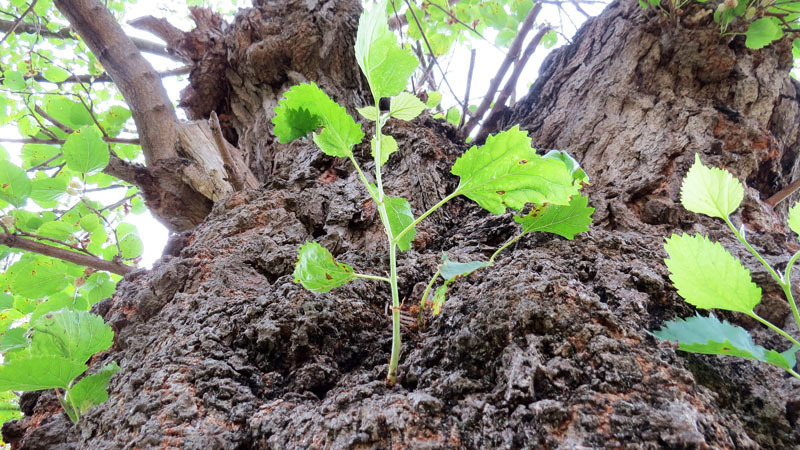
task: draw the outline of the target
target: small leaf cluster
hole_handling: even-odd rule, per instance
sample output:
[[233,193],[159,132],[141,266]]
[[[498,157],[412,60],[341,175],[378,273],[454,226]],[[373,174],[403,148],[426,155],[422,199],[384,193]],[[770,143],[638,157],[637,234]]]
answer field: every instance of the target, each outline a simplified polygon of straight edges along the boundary
[[[745,45],[751,49],[761,49],[782,38],[797,27],[800,16],[800,3],[791,1],[733,0],[725,0],[717,4],[712,17],[723,33],[728,32],[735,24],[738,29],[744,23],[747,29],[743,33],[746,37]],[[667,3],[670,10],[679,11],[692,0],[668,0],[664,2],[660,0],[638,0],[641,8],[656,7],[668,14],[667,10],[662,7],[663,3]],[[800,58],[800,39],[794,39],[793,44],[794,58]],[[709,0],[696,0],[700,3],[705,3]]]
[[[756,345],[746,329],[719,320],[714,315],[693,317],[668,322],[664,328],[653,333],[659,339],[678,342],[678,349],[689,352],[743,357],[775,365],[800,378],[794,370],[796,350],[800,350],[800,341],[759,316],[754,309],[761,302],[762,289],[753,282],[749,271],[720,244],[700,235],[673,235],[666,240],[665,248],[669,256],[665,261],[678,294],[688,303],[700,309],[717,309],[742,313],[756,320],[785,338],[791,346],[782,353]],[[800,326],[800,316],[791,289],[791,271],[800,254],[796,253],[789,261],[784,273],[779,273],[747,242],[744,227],[737,229],[728,217],[741,205],[745,188],[726,170],[705,167],[696,154],[696,161],[683,180],[681,191],[681,203],[687,210],[723,220],[742,244],[761,262],[782,289],[792,310],[796,322]],[[789,225],[793,232],[800,234],[800,203],[790,208]]]
[[70,419],[75,423],[90,408],[107,400],[108,394],[106,389],[111,377],[121,369],[115,362],[106,364],[95,373],[76,380],[88,370],[86,363],[92,355],[107,349],[112,345],[113,332],[100,316],[85,311],[65,307],[57,310],[32,315],[28,326],[20,326],[8,329],[0,340],[0,350],[3,356],[3,363],[0,367],[0,391],[31,391],[55,389],[59,400]]
[[[315,242],[307,242],[300,249],[294,273],[295,281],[314,292],[325,292],[358,278],[389,282],[392,291],[393,341],[388,380],[394,382],[400,350],[399,316],[401,305],[397,290],[396,252],[410,250],[416,231],[416,225],[447,202],[458,196],[465,196],[493,214],[505,214],[509,209],[524,213],[515,218],[524,231],[496,251],[488,262],[457,263],[443,256],[443,263],[427,287],[429,291],[440,273],[445,281],[436,291],[433,308],[437,314],[441,309],[448,285],[457,278],[480,268],[490,266],[498,253],[526,234],[535,231],[549,231],[571,239],[577,233],[588,230],[593,210],[579,192],[587,177],[576,161],[563,152],[557,151],[539,155],[525,132],[516,127],[489,137],[483,146],[473,146],[457,159],[450,171],[461,180],[455,190],[423,214],[415,218],[408,199],[388,195],[384,192],[382,167],[398,152],[398,141],[381,131],[389,120],[411,121],[429,107],[415,95],[404,91],[419,62],[410,49],[401,47],[387,25],[385,14],[388,5],[384,2],[364,12],[360,19],[355,48],[356,58],[373,94],[374,104],[357,109],[362,119],[375,126],[370,146],[374,169],[371,180],[361,168],[353,153],[354,146],[360,144],[366,135],[357,121],[313,83],[300,84],[289,89],[276,108],[273,120],[274,132],[282,143],[288,143],[311,133],[315,144],[327,155],[348,158],[355,168],[370,198],[376,206],[387,236],[389,255],[389,276],[363,274],[350,266],[337,261],[329,251]],[[381,98],[389,98],[388,111],[383,112],[376,107]]]

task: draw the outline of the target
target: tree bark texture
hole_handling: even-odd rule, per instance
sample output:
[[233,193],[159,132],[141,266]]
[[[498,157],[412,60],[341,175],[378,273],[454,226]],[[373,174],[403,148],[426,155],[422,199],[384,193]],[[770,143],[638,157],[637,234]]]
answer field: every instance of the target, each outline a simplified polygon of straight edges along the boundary
[[[663,238],[674,232],[703,233],[721,241],[746,263],[765,293],[758,312],[781,327],[792,320],[780,290],[716,221],[686,212],[679,205],[679,183],[698,152],[706,164],[726,167],[747,183],[745,207],[735,219],[746,223],[751,241],[773,263],[785,262],[798,245],[781,225],[785,204],[773,212],[761,201],[797,177],[798,90],[788,74],[792,58],[788,40],[761,51],[745,50],[742,37],[722,37],[709,19],[693,22],[691,13],[670,20],[640,9],[635,1],[616,2],[582,28],[571,45],[552,53],[528,96],[503,119],[504,127],[520,122],[540,148],[561,148],[578,157],[591,177],[590,204],[596,208],[594,229],[569,241],[548,235],[528,237],[500,258],[494,267],[455,282],[442,312],[419,328],[405,328],[399,383],[391,388],[384,383],[390,347],[389,288],[361,279],[326,294],[313,294],[292,281],[298,245],[312,238],[361,271],[379,274],[388,263],[376,210],[349,163],[322,155],[308,139],[280,146],[269,132],[272,109],[284,88],[297,80],[314,80],[350,109],[364,104],[364,87],[351,51],[359,5],[354,1],[265,3],[240,12],[230,26],[221,26],[183,99],[192,119],[206,118],[215,109],[230,140],[235,137],[263,188],[233,194],[217,202],[205,222],[175,242],[154,269],[128,274],[115,295],[96,308],[116,329],[115,346],[92,360],[92,368],[115,359],[123,369],[111,381],[109,402],[90,410],[74,428],[49,393],[24,394],[22,406],[28,417],[3,427],[3,438],[17,448],[220,448],[795,448],[798,441],[799,383],[774,368],[739,359],[685,355],[649,335],[666,320],[694,314],[672,288],[664,262]],[[400,256],[401,297],[414,304],[445,250],[455,260],[485,258],[515,231],[510,217],[492,217],[464,198],[454,200],[420,226],[412,249]],[[448,167],[466,148],[452,127],[424,116],[410,123],[390,122],[386,131],[397,138],[401,149],[385,166],[387,192],[407,197],[418,215],[456,187]],[[722,317],[752,330],[760,344],[779,347],[780,341],[745,318],[721,313]],[[357,147],[357,157],[370,169],[368,144]]]

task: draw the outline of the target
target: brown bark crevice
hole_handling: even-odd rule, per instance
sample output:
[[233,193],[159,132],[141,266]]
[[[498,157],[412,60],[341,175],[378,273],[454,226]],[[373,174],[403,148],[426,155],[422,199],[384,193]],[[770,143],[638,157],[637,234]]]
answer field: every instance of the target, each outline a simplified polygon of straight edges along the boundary
[[[353,31],[358,2],[287,2],[280,5],[269,2],[241,11],[224,36],[231,54],[225,73],[230,110],[219,109],[221,94],[210,109],[225,115],[263,188],[231,194],[214,204],[212,214],[149,272],[138,272],[123,279],[114,297],[95,308],[115,329],[115,346],[102,357],[118,361],[122,369],[110,382],[110,401],[89,411],[74,428],[63,413],[53,414],[49,394],[26,395],[25,403],[33,415],[3,427],[4,437],[20,448],[54,447],[67,448],[173,447],[192,448],[612,448],[794,448],[800,434],[797,403],[800,386],[776,369],[745,360],[681,354],[649,334],[666,320],[695,313],[677,296],[664,263],[663,236],[684,229],[720,240],[751,268],[756,265],[717,222],[681,211],[678,201],[678,184],[696,150],[707,164],[727,167],[748,182],[747,204],[741,216],[755,232],[748,236],[771,263],[784,262],[794,238],[778,232],[774,215],[761,209],[760,194],[769,190],[769,176],[782,183],[793,178],[797,111],[782,46],[751,53],[707,24],[677,29],[629,1],[615,3],[578,33],[572,45],[552,55],[525,101],[508,113],[530,131],[537,146],[562,148],[577,156],[591,177],[590,204],[597,209],[594,229],[569,241],[549,235],[531,235],[499,258],[494,267],[454,282],[441,316],[429,317],[422,328],[405,330],[398,386],[383,383],[390,347],[387,287],[360,279],[326,294],[313,294],[292,281],[297,247],[308,239],[320,242],[341,261],[368,272],[386,267],[385,237],[374,207],[349,163],[322,155],[308,139],[279,146],[268,133],[272,103],[288,82],[313,75],[283,60],[284,74],[260,79],[251,48],[277,34],[271,27],[282,23],[289,35],[318,21]],[[399,258],[401,296],[411,305],[439,263],[441,250],[457,261],[484,259],[515,230],[511,218],[491,216],[465,199],[456,199],[420,225],[413,247]],[[465,148],[449,125],[424,117],[408,123],[391,121],[386,129],[401,145],[385,166],[387,193],[407,197],[417,215],[449,193],[457,182],[448,169]],[[762,269],[751,273],[764,290],[763,313],[782,324],[790,314]],[[751,329],[758,343],[781,350],[779,339],[732,313],[721,317]],[[359,83],[353,61],[326,76]],[[331,95],[350,107],[360,104],[362,93],[333,90]],[[368,144],[356,147],[356,158],[370,171]]]

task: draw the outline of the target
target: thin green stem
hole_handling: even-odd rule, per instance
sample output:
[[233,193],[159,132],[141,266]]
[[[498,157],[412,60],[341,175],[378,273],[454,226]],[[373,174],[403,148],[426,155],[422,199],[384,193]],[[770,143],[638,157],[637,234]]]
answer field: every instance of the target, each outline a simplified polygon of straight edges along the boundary
[[768,321],[758,316],[755,312],[751,312],[746,315],[748,315],[774,331],[784,337],[792,343],[800,348],[800,342],[784,331],[780,328],[774,325]]
[[447,196],[416,219],[409,225],[394,237],[394,242],[396,243],[407,233],[428,216],[442,206],[447,202],[453,198],[459,195],[459,191],[457,188],[455,191]]
[[433,285],[438,277],[441,271],[441,267],[440,265],[435,273],[426,287],[424,292],[420,301],[419,310],[419,314],[418,321],[421,326],[422,324],[422,319],[427,297],[431,290]]
[[799,311],[791,290],[791,271],[794,265],[800,256],[800,251],[796,252],[787,264],[784,275],[784,281],[782,285],[783,290],[792,310],[797,327],[800,329],[800,313]]
[[786,369],[786,371],[796,378],[800,379],[800,374],[791,369]]
[[509,240],[494,252],[490,258],[488,264],[492,266],[496,257],[505,249],[519,240],[525,234],[520,232],[520,234]]
[[362,170],[355,159],[353,155],[350,155],[349,158],[356,169],[362,182],[365,186],[372,199],[378,204],[378,200],[376,195],[370,187],[370,184]]
[[390,283],[391,281],[389,278],[385,277],[371,275],[358,273],[354,273],[352,274],[358,278],[360,278],[374,280]]
[[399,362],[400,352],[402,344],[400,330],[400,306],[397,281],[396,246],[390,239],[389,253],[390,261],[390,274],[392,298],[392,346],[387,380],[390,385],[396,384],[397,370]]
[[378,97],[373,97],[375,106],[378,116],[378,120],[375,121],[375,137],[376,143],[374,151],[375,171],[376,182],[378,193],[378,199],[379,203],[384,203],[384,193],[382,183],[381,169],[382,141],[382,136],[381,129],[383,124],[380,116],[379,101]]
[[725,221],[742,244],[756,257],[769,272],[772,277],[780,284],[783,286],[784,282],[782,278],[771,266],[747,241],[743,235],[739,233],[739,232],[733,224],[728,217],[725,217]]

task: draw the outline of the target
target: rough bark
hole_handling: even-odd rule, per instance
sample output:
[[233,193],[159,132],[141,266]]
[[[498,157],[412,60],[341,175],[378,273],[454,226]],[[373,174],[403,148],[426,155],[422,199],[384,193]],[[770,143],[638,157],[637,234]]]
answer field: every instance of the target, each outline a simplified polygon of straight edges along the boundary
[[[349,50],[323,74],[319,70],[327,38],[345,39],[343,49],[351,45],[358,2],[289,2],[241,11],[222,35],[211,71],[193,74],[194,81],[220,76],[221,93],[212,98],[188,96],[193,114],[228,112],[227,133],[236,134],[264,188],[234,194],[218,202],[206,222],[179,240],[152,270],[129,273],[114,296],[96,307],[116,330],[115,347],[94,359],[92,368],[113,359],[123,368],[112,380],[110,401],[93,409],[73,428],[48,393],[23,395],[26,418],[3,427],[3,437],[17,448],[599,448],[794,448],[798,439],[798,383],[778,370],[741,359],[689,356],[657,342],[648,332],[668,319],[693,314],[669,284],[662,246],[664,235],[682,230],[705,233],[721,240],[748,264],[765,293],[762,315],[783,326],[789,312],[776,287],[716,222],[687,213],[678,206],[678,184],[697,151],[710,164],[726,167],[748,182],[746,205],[741,215],[753,241],[771,262],[785,262],[796,245],[761,201],[797,176],[797,87],[789,77],[790,53],[785,42],[758,52],[747,51],[739,38],[722,38],[712,24],[671,21],[641,11],[635,1],[615,3],[581,30],[572,45],[552,54],[528,97],[509,113],[505,125],[520,121],[541,148],[558,147],[578,156],[592,178],[590,201],[597,209],[594,230],[569,241],[547,235],[526,238],[494,266],[455,283],[443,312],[420,328],[406,329],[399,384],[389,388],[384,382],[390,345],[386,287],[361,279],[327,294],[312,294],[293,282],[291,273],[299,243],[315,238],[343,261],[368,271],[386,266],[383,236],[375,209],[348,164],[322,155],[309,141],[278,146],[269,135],[270,108],[282,87],[300,76],[320,82],[351,107],[362,100],[360,91],[335,90],[336,85],[359,89],[361,81]],[[485,257],[514,230],[508,217],[491,217],[464,199],[453,202],[422,224],[412,250],[400,256],[401,294],[411,303],[436,266],[442,249],[455,259]],[[465,149],[451,127],[426,117],[410,123],[390,122],[387,132],[397,138],[401,149],[387,164],[387,191],[409,198],[417,215],[455,187],[449,164]],[[273,48],[281,28],[295,38],[321,32],[321,41],[304,47],[317,65],[305,71],[289,50]],[[754,331],[760,343],[775,347],[779,340],[737,316],[723,316]],[[369,148],[363,144],[356,152],[366,167]],[[262,54],[283,64],[267,67]],[[192,85],[193,92],[205,92],[209,84]]]

